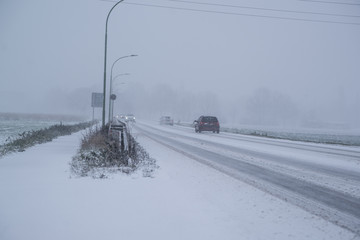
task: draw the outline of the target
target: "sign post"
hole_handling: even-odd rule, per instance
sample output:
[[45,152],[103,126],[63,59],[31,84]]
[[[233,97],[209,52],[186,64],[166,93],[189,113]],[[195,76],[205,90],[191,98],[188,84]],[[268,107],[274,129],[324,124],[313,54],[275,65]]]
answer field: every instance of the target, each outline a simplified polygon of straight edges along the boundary
[[93,91],[92,96],[91,102],[91,106],[93,109],[93,122],[94,120],[94,110],[96,107],[99,108],[103,107],[103,93],[94,93]]
[[[114,102],[116,99],[116,95],[115,94],[111,94],[110,96],[111,102],[112,103],[111,106],[111,123],[113,119],[113,114]],[[110,123],[110,118],[109,121]]]

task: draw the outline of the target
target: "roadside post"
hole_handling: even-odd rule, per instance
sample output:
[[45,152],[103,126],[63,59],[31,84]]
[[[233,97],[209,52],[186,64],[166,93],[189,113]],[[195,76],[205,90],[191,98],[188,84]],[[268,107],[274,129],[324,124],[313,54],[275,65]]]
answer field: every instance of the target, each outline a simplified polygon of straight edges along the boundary
[[94,114],[95,108],[102,108],[103,106],[103,93],[97,93],[93,92],[92,94],[91,105],[92,109],[93,107],[92,121],[94,121]]

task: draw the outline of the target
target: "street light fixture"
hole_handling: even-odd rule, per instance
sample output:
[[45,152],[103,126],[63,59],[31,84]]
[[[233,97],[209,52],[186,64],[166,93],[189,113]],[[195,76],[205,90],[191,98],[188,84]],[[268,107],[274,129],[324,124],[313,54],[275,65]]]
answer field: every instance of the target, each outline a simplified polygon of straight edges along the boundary
[[113,81],[115,81],[118,77],[126,75],[130,75],[130,73],[121,73],[123,74],[119,74],[114,77],[113,76]]
[[104,63],[104,72],[103,89],[103,103],[102,120],[102,125],[104,128],[105,124],[105,110],[106,92],[106,69],[107,51],[107,33],[108,23],[109,17],[113,9],[120,3],[124,1],[125,0],[120,0],[111,8],[107,16],[106,22],[105,35],[105,46]]
[[109,102],[109,111],[108,118],[109,124],[111,120],[112,121],[113,112],[112,111],[113,107],[113,103],[115,99],[112,99],[112,94],[113,96],[112,90],[113,80],[114,80],[119,77],[121,76],[130,75],[129,73],[118,74],[118,75],[113,78],[112,77],[112,70],[111,72],[110,85]]
[[113,76],[112,78],[113,74],[113,70],[114,66],[119,60],[130,57],[135,57],[139,55],[131,54],[133,55],[129,55],[123,56],[119,58],[114,61],[111,68],[110,83],[110,92],[109,96],[110,94],[109,99],[109,116],[108,120],[110,123],[110,108],[111,110],[110,104],[111,100],[110,102],[111,99],[110,99],[112,92],[112,86]]
[[[111,100],[112,103],[111,108],[111,120],[113,120],[113,114],[114,106],[114,102],[116,99],[116,95],[115,94],[111,94],[112,98],[111,97],[112,102]],[[126,84],[123,82],[121,83],[119,84]]]

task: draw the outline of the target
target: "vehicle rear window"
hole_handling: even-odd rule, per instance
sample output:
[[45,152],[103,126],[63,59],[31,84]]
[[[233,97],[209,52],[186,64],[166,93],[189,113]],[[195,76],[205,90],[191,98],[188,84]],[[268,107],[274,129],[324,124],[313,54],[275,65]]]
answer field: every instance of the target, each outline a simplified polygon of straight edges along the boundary
[[202,121],[205,122],[218,122],[218,121],[216,117],[203,117]]

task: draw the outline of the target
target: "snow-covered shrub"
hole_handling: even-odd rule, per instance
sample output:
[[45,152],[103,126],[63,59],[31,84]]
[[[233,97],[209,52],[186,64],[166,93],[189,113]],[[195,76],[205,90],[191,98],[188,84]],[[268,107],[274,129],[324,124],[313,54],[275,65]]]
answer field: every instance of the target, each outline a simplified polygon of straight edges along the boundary
[[131,136],[130,137],[133,144],[133,145],[132,149],[135,151],[130,151],[130,157],[133,161],[134,166],[137,168],[142,170],[142,173],[143,177],[153,177],[155,170],[159,168],[157,164],[155,159],[150,157],[146,150]]
[[115,141],[108,136],[107,127],[100,128],[96,127],[88,130],[83,136],[80,148],[70,163],[70,167],[72,176],[81,177],[89,176],[95,178],[106,178],[109,174],[118,172],[127,173],[131,173],[142,167],[143,171],[143,176],[150,177],[156,168],[155,160],[150,158],[148,154],[135,140],[129,133],[128,137],[129,141],[129,146],[128,150],[122,150],[120,146],[119,141]]

